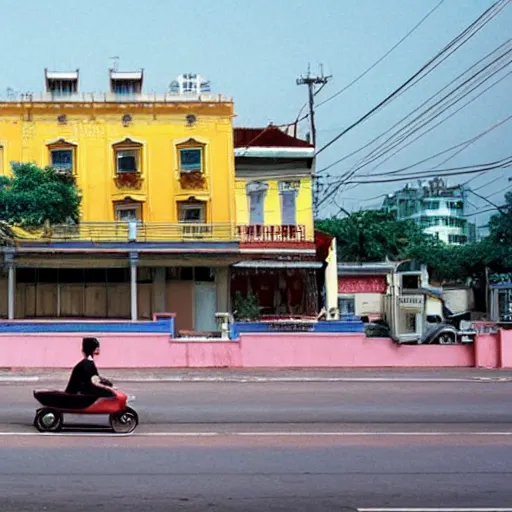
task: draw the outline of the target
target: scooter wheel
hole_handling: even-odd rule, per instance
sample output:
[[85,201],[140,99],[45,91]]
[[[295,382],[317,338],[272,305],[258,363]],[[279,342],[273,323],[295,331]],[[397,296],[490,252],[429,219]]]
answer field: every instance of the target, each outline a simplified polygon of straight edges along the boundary
[[62,428],[63,422],[63,415],[58,411],[51,409],[45,408],[37,411],[34,420],[34,425],[36,429],[40,432],[51,433],[59,432]]
[[110,425],[112,429],[115,433],[124,434],[128,434],[133,432],[138,425],[139,420],[138,415],[135,411],[128,406],[124,411],[119,413],[111,414],[109,418],[110,420]]

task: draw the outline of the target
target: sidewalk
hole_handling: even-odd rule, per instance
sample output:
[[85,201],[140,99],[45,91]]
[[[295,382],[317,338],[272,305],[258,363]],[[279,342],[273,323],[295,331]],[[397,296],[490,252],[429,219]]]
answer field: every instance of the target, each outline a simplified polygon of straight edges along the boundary
[[[219,369],[190,369],[186,368],[154,369],[103,369],[99,366],[100,373],[116,382],[276,382],[341,382],[359,381],[376,382],[380,381],[415,382],[484,381],[512,381],[512,369],[504,370],[465,368],[399,369],[393,368],[343,369]],[[0,368],[0,382],[47,382],[68,381],[71,369],[12,369]]]

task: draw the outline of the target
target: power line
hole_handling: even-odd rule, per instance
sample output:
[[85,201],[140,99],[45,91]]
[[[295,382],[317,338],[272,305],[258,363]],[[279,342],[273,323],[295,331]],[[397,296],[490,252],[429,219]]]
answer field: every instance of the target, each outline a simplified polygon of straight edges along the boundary
[[[389,174],[397,174],[406,170],[416,167],[455,149],[461,148],[452,155],[431,169],[435,170],[452,159],[480,139],[497,128],[503,125],[512,119],[512,115],[493,125],[477,135],[452,147],[448,148],[415,163],[397,170],[389,172]],[[478,178],[478,176],[475,176],[462,184],[465,185]],[[347,189],[350,190],[357,187],[356,185]],[[480,174],[483,174],[487,171],[484,171]],[[495,181],[500,178],[492,181]]]
[[[478,98],[483,94],[499,83],[508,76],[512,73],[511,71],[482,91],[481,92],[445,118],[433,126],[428,130],[424,132],[414,139],[408,143],[405,147],[411,144],[450,118]],[[354,166],[347,172],[341,177],[344,179],[348,179],[357,173],[361,168],[375,160],[384,154],[384,153],[364,163],[360,162]],[[498,70],[494,72],[489,76],[482,82],[476,86],[471,90],[456,100],[457,103],[461,99],[466,96],[476,88],[482,85],[486,81],[500,71],[510,63],[508,63]],[[446,110],[452,106],[456,102],[454,102],[443,110],[435,115],[429,122],[438,117]],[[418,127],[411,133],[409,135],[422,128],[426,123],[422,124],[424,125]],[[389,174],[393,174],[401,170],[388,172]],[[344,183],[340,181],[339,186],[340,186]],[[371,170],[375,170],[378,166],[377,166]],[[391,155],[392,156],[398,152],[398,151]],[[332,191],[331,196],[334,192],[338,191]],[[378,137],[379,139],[382,135]]]
[[356,150],[330,164],[318,171],[320,173],[325,171],[338,164],[361,151],[370,146],[398,126],[409,117],[412,115],[447,88],[484,60],[504,46],[506,43],[503,44],[478,61],[465,71],[450,82],[445,86],[408,114],[402,118],[384,132]]
[[311,142],[314,147],[316,143],[316,131],[314,119],[314,106],[315,86],[319,85],[322,87],[326,85],[331,76],[323,76],[323,70],[320,76],[312,76],[308,66],[308,71],[306,76],[300,76],[296,81],[297,85],[307,85],[308,91],[308,97],[309,113],[311,132]]
[[[403,175],[397,177],[386,179],[367,181],[355,180],[345,181],[344,184],[369,184],[393,182],[406,181],[410,181],[413,179],[425,179],[433,177],[446,176],[451,176],[467,174],[480,173],[484,171],[488,171],[512,166],[512,156],[511,156],[498,161],[474,166],[466,166],[442,170],[434,172],[426,172],[413,174]],[[339,184],[339,181],[328,184],[330,185]],[[387,175],[387,172],[380,175],[383,176]]]
[[[407,127],[420,119],[430,110],[461,89],[463,85],[467,83],[512,51],[508,49],[508,52],[502,55],[473,75],[422,113],[399,130],[357,163],[352,168],[347,174],[351,176],[359,171],[363,167],[376,160],[394,148],[410,136],[438,117],[456,103],[468,95],[500,71],[510,63],[510,60],[501,68],[495,71],[471,89],[455,99],[452,103],[442,107],[441,111],[436,113],[429,119],[413,129],[407,134],[402,136],[398,141],[384,149],[383,146],[394,138],[398,137],[401,131],[403,132]],[[453,116],[490,89],[499,83],[511,73],[509,73],[497,81],[467,102],[444,119],[385,159],[378,164],[373,170],[393,156]],[[430,101],[476,66],[503,46],[503,44],[464,72],[406,116],[401,119],[390,128],[371,142],[372,143],[385,135],[416,112]],[[380,148],[381,154],[374,155]]]
[[501,207],[497,205],[493,202],[488,199],[488,197],[483,196],[470,189],[468,189],[468,192],[472,193],[476,196],[485,201],[495,208],[501,213],[504,214]]
[[[480,190],[483,188],[485,188],[490,185],[503,178],[504,178],[504,174],[502,174],[502,175],[488,182],[481,186],[476,188],[472,188],[471,190],[475,191]],[[472,180],[468,180],[468,181],[463,184],[466,185]],[[485,171],[482,172],[485,173]]]
[[[341,132],[318,150],[316,156],[321,153],[354,128],[365,121],[393,99],[433,64],[437,60],[461,40],[468,33],[485,18],[488,14],[497,9],[498,5],[504,3],[503,7],[511,0],[498,0],[461,33],[425,64],[407,80],[368,112]],[[500,9],[496,12],[470,35],[466,40],[461,43],[455,51],[461,47],[498,13]]]
[[319,107],[325,104],[338,96],[347,90],[370,72],[398,47],[414,32],[440,7],[444,0],[441,0],[438,4],[427,13],[414,27],[393,46],[381,57],[362,73],[353,80],[347,85],[329,97],[325,99],[316,106]]
[[[487,76],[479,83],[473,86],[446,106],[444,105],[428,119],[424,121],[418,126],[411,128],[408,133],[402,134],[401,138],[382,150],[381,153],[376,155],[357,169],[359,169],[378,159],[401,144],[402,142],[441,115],[450,108],[501,71],[511,63],[509,59],[505,64]],[[452,113],[408,143],[404,145],[379,163],[374,169],[378,168],[382,164],[425,135],[441,124],[445,122],[457,113],[507,77],[510,73],[507,74],[474,97]],[[507,53],[501,56],[483,69],[473,75],[456,89],[444,97],[422,114],[405,126],[402,130],[422,117],[432,108],[438,105],[455,92],[489,67],[493,65],[508,54],[512,52],[510,49]],[[394,137],[390,137],[381,147],[387,142]]]
[[[311,142],[314,148],[316,145],[316,131],[314,119],[314,108],[315,86],[320,84],[320,89],[326,85],[331,77],[329,76],[324,76],[323,69],[320,76],[311,76],[310,68],[308,66],[308,72],[306,77],[302,76],[296,80],[297,85],[307,85],[308,92],[309,115],[311,131]],[[318,180],[316,183],[317,187],[316,187],[313,199],[314,205],[314,217],[316,217],[320,190]]]

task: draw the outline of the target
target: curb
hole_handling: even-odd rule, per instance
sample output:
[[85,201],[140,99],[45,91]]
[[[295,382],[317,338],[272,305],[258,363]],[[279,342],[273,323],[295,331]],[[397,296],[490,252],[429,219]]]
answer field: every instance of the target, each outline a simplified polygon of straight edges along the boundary
[[[453,383],[457,382],[480,383],[512,382],[512,377],[448,377],[377,377],[259,377],[229,376],[207,377],[178,376],[174,377],[125,377],[113,378],[114,381],[121,383],[241,383],[267,383],[271,382],[282,383],[358,383]],[[58,382],[66,382],[68,377],[55,376],[0,376],[0,383]]]

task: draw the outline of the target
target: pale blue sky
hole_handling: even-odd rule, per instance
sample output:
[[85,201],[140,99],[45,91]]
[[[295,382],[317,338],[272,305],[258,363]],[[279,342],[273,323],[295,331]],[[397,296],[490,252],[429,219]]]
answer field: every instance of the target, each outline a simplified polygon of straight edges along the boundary
[[[318,102],[334,93],[370,66],[414,26],[440,0],[255,0],[197,0],[190,2],[163,0],[134,1],[92,0],[88,2],[51,0],[0,0],[2,18],[3,64],[0,76],[0,95],[4,96],[7,86],[19,92],[43,90],[43,68],[55,70],[81,69],[81,91],[101,91],[107,88],[107,72],[112,63],[109,57],[119,56],[119,70],[145,69],[145,91],[164,92],[179,73],[198,72],[212,81],[212,91],[234,97],[237,116],[234,125],[263,126],[270,122],[279,124],[293,121],[306,98],[306,88],[297,86],[294,80],[311,65],[314,72],[322,62],[325,72],[334,76],[329,84],[317,97]],[[353,87],[317,110],[318,146],[322,145],[384,98],[494,2],[490,0],[445,0],[443,4],[397,49]],[[368,121],[343,138],[319,156],[317,166],[321,168],[359,147],[388,128],[484,55],[509,38],[512,21],[512,4],[470,41],[423,81]],[[378,173],[410,164],[474,136],[512,113],[510,76],[446,122],[381,166]],[[449,162],[449,167],[494,161],[509,155],[512,121],[482,139]],[[384,185],[364,185],[339,195],[337,203],[349,209],[376,204],[359,201],[399,188],[403,183]],[[478,187],[503,174],[502,178],[477,192],[486,196],[504,190],[512,173],[507,169],[473,180],[471,185]],[[328,171],[333,175],[344,173],[356,160],[352,158]],[[485,208],[486,203],[474,196],[470,201],[478,208]],[[501,192],[490,198],[500,204],[503,199]],[[473,176],[450,178],[450,182],[464,181]]]

